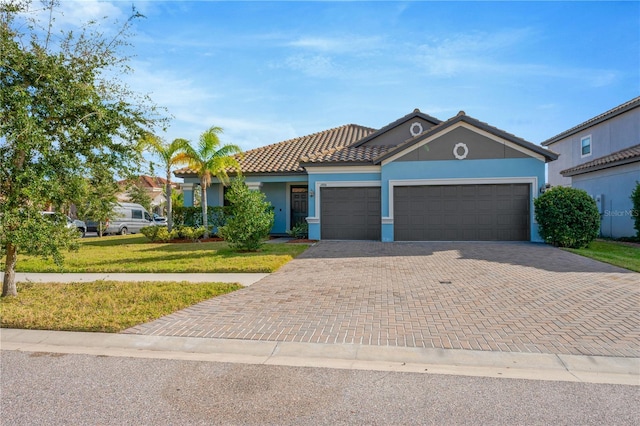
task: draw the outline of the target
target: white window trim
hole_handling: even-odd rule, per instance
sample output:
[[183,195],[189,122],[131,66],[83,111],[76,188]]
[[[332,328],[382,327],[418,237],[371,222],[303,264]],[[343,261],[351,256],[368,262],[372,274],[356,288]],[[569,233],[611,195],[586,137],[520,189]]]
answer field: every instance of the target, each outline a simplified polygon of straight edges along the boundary
[[[589,157],[592,155],[593,151],[593,139],[591,134],[590,134],[580,138],[580,143],[579,148],[581,156],[581,158]],[[582,151],[582,144],[585,139],[589,139],[589,153],[587,154],[583,154]]]
[[[538,178],[534,176],[530,177],[516,177],[494,178],[462,178],[440,179],[395,180],[389,180],[389,193],[388,197],[389,209],[389,216],[382,218],[382,224],[394,224],[394,186],[418,186],[441,185],[470,185],[493,184],[517,184],[521,183],[530,184],[530,196],[531,202],[536,198],[538,189]],[[536,223],[532,208],[530,212],[532,223]]]

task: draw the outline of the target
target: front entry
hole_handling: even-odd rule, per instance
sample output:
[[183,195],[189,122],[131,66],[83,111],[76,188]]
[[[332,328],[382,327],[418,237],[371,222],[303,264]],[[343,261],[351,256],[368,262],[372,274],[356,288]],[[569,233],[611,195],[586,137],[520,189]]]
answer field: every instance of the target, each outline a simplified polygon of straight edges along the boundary
[[292,186],[290,195],[291,201],[291,215],[290,219],[291,221],[291,228],[294,228],[296,225],[306,223],[306,218],[308,215],[308,188],[299,186]]

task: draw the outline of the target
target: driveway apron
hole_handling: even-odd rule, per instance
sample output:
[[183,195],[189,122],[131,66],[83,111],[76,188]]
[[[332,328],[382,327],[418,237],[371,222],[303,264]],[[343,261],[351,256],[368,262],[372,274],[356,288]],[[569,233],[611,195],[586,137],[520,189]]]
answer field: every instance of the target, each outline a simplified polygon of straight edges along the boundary
[[640,357],[640,274],[575,255],[546,245],[531,243],[399,243],[322,241],[274,273],[245,289],[206,301],[154,321],[128,329],[124,333],[153,335],[297,342],[354,344],[494,351]]

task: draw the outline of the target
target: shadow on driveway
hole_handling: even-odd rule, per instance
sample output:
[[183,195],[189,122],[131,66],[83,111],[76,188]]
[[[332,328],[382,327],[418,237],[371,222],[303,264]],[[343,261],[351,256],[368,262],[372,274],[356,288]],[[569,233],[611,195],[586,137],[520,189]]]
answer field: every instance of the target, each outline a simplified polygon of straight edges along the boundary
[[458,259],[479,260],[487,262],[529,267],[552,272],[634,273],[634,272],[575,254],[541,243],[521,242],[395,242],[363,241],[321,241],[304,252],[298,259],[328,259],[408,257],[424,257],[424,262],[429,262],[431,256],[447,252]]

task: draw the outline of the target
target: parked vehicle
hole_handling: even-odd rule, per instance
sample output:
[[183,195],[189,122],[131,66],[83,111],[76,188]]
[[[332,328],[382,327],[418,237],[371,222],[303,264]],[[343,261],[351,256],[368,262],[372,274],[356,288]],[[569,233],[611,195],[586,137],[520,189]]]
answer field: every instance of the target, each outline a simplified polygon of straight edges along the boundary
[[153,215],[152,214],[154,222],[158,225],[163,225],[161,226],[167,225],[167,218],[165,217],[159,216],[159,215],[155,213]]
[[149,212],[140,204],[130,203],[119,203],[114,207],[113,216],[108,219],[105,234],[118,234],[122,235],[139,233],[141,228],[147,226],[155,226],[156,224]]
[[58,220],[56,219],[66,220],[66,228],[76,228],[79,232],[81,238],[85,236],[87,229],[85,222],[77,219],[72,219],[68,216],[55,212],[41,212],[43,216],[52,220]]

